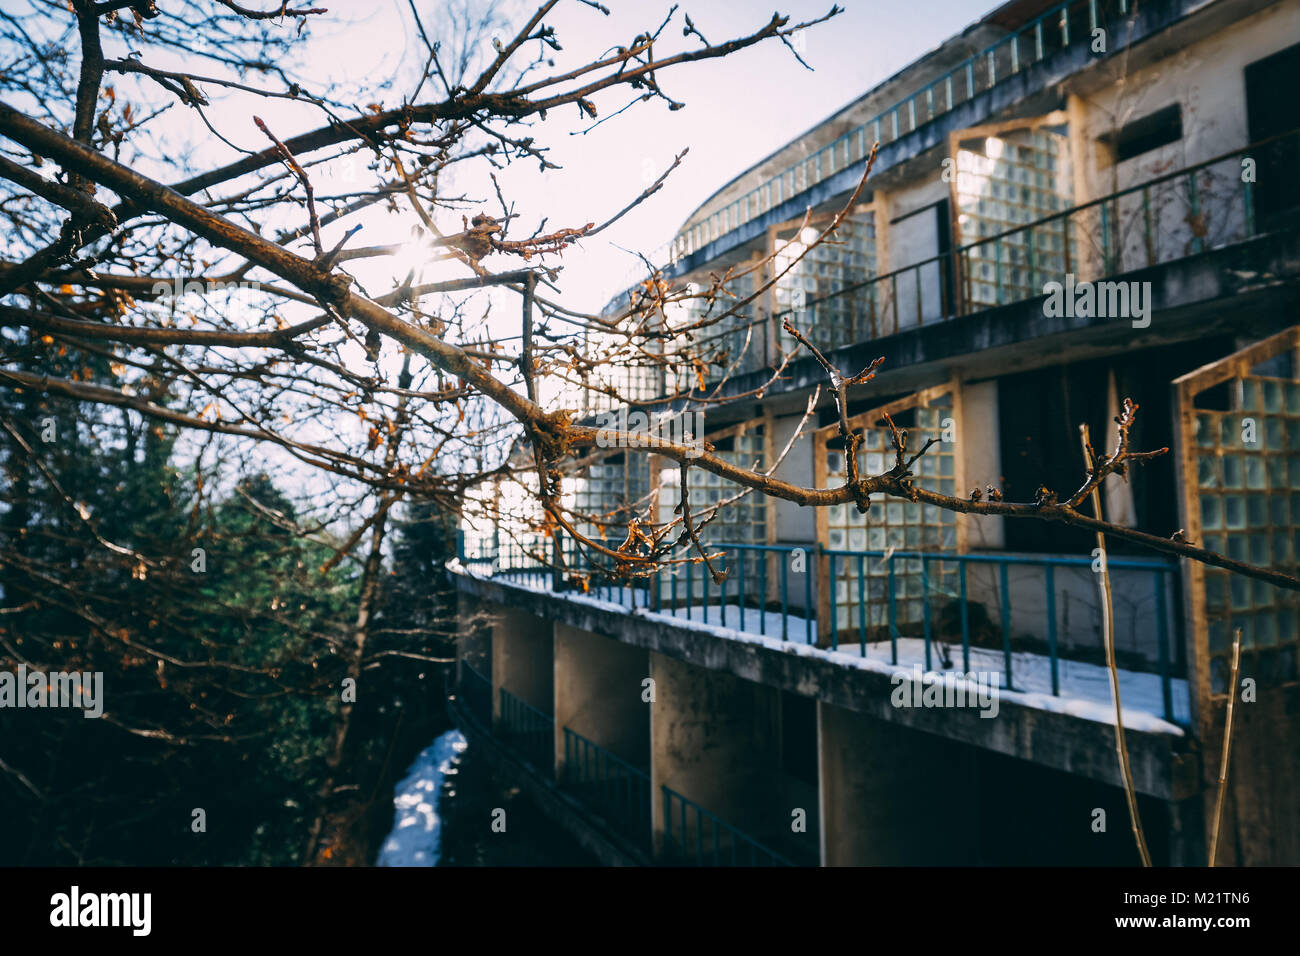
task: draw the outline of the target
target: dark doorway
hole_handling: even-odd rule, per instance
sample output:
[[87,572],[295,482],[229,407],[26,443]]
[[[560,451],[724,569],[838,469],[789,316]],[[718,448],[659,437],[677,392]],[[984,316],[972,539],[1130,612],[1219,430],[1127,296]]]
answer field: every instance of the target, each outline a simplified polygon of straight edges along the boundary
[[[1300,87],[1300,43],[1245,67],[1249,139],[1254,143],[1287,134],[1300,127],[1300,98],[1295,94]],[[1263,147],[1252,158],[1256,159],[1255,203],[1257,228],[1264,233],[1279,228],[1300,208],[1300,134],[1286,136]]]

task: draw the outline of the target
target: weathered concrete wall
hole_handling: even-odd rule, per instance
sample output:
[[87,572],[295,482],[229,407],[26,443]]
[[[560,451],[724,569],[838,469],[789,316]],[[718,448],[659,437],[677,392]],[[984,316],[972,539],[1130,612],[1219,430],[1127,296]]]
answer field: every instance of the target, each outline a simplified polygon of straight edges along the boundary
[[566,757],[564,728],[568,728],[637,767],[648,767],[650,744],[650,704],[643,700],[643,681],[649,677],[648,652],[563,624],[556,624],[554,643],[554,711],[556,730],[556,765],[562,775]]
[[493,718],[500,719],[500,689],[505,690],[547,714],[553,713],[553,622],[512,607],[497,606],[493,609],[492,647]]
[[[668,787],[780,853],[793,857],[814,858],[818,819],[813,792],[781,771],[780,695],[776,690],[651,652],[650,669],[655,682],[655,699],[650,718],[650,777],[655,799],[654,821],[655,845],[662,851],[665,831],[663,787]],[[805,811],[807,830],[797,835],[792,830],[792,814],[796,809]],[[681,804],[676,804],[670,830],[678,841],[682,838]],[[686,845],[694,848],[695,816],[689,812],[685,823]],[[712,829],[706,825],[702,840],[706,854],[712,852]],[[724,854],[729,852],[729,840],[724,836]]]
[[461,592],[458,595],[458,619],[461,625],[460,639],[457,644],[459,658],[485,677],[490,677],[492,662],[492,628],[483,611],[483,602],[471,595]]
[[[814,541],[816,537],[816,514],[814,508],[804,508],[783,499],[775,499],[775,538],[778,543],[798,544]],[[812,487],[814,483],[812,433],[818,423],[814,417],[804,428],[803,432],[775,472],[776,477],[802,487]],[[802,415],[776,417],[773,422],[773,445],[778,455],[803,420]]]
[[[963,497],[973,488],[1001,487],[1001,475],[998,391],[996,380],[974,383],[963,383],[961,389],[962,421],[957,423],[958,452],[963,458],[963,468],[968,488],[958,490]],[[994,516],[982,517],[964,516],[957,519],[966,521],[968,545],[971,550],[999,549],[1004,546],[1003,518]]]
[[[906,727],[922,730],[1109,783],[1119,782],[1111,725],[1043,709],[1004,695],[997,719],[981,718],[975,709],[894,708],[889,701],[894,686],[888,674],[845,665],[841,658],[808,647],[795,654],[771,642],[719,639],[713,631],[693,629],[659,616],[586,601],[578,601],[460,575],[459,587],[497,603],[516,603],[554,620],[705,668],[836,705]],[[1199,756],[1188,752],[1185,737],[1128,729],[1128,741],[1137,791],[1175,800],[1190,796],[1199,788]]]
[[[736,803],[737,786],[777,764],[776,690],[651,652],[649,656],[656,697],[651,708],[651,764],[654,787],[666,786],[724,816]],[[757,758],[766,758],[766,768]]]
[[905,729],[834,706],[819,702],[819,714],[822,865],[958,865],[978,862],[978,824],[973,803],[975,750],[941,738]]
[[[1123,789],[888,724],[832,705],[819,705],[823,818],[823,862],[827,865],[1135,865],[1139,862]],[[1156,865],[1199,862],[1185,845],[1188,835],[1175,832],[1183,823],[1167,801],[1139,796],[1139,809],[1148,845]]]

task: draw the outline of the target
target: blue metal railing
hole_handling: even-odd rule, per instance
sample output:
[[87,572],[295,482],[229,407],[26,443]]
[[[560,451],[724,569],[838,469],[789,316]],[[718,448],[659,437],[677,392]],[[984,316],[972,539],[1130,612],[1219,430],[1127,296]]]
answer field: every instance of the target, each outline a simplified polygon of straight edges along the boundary
[[552,717],[502,688],[499,690],[500,706],[500,726],[503,737],[522,753],[540,770],[549,776],[554,774],[555,752],[554,721]]
[[[587,550],[579,547],[577,541],[567,536],[561,546],[564,571],[570,577],[562,583],[567,590],[581,589],[594,598],[632,608],[649,606],[650,599],[649,584],[645,578],[633,577],[626,580],[617,580],[599,565],[594,565]],[[603,544],[612,550],[619,546],[620,541],[610,541]],[[612,561],[602,556],[596,559],[603,562],[603,567],[608,568]]]
[[459,689],[468,710],[484,727],[490,727],[492,715],[492,687],[491,680],[462,659],[460,663],[460,672]]
[[[805,644],[827,644],[835,652],[852,643],[864,658],[887,640],[890,663],[899,664],[899,639],[913,637],[923,640],[925,668],[932,669],[938,656],[948,668],[948,646],[960,644],[962,670],[969,672],[973,647],[999,651],[1005,689],[1036,689],[1063,697],[1062,661],[1104,664],[1099,622],[1101,597],[1094,578],[1071,589],[1061,573],[1095,571],[1097,558],[1073,556],[828,549],[817,546],[722,543],[706,546],[714,568],[727,574],[716,584],[704,562],[676,564],[628,584],[587,569],[590,596],[672,617]],[[1150,608],[1140,614],[1131,607],[1117,608],[1116,629],[1122,669],[1157,676],[1163,716],[1184,724],[1189,716],[1175,705],[1173,682],[1184,670],[1176,609],[1177,563],[1166,559],[1110,558],[1109,568],[1122,600]],[[523,560],[523,568],[505,561],[496,573],[511,581],[544,588],[553,586],[552,570],[530,553],[503,551]],[[1017,669],[1036,663],[1034,657],[1046,659],[1042,688],[1032,688],[1017,678]],[[826,575],[829,621],[817,620],[818,575]],[[1024,581],[1024,570],[1041,573],[1038,583]],[[567,566],[576,574],[577,558],[569,557]],[[1093,619],[1079,626],[1079,611]],[[1018,665],[1016,654],[1029,654]],[[1076,624],[1069,626],[1073,606]]]
[[[1049,665],[1051,695],[1061,696],[1060,663],[1061,659],[1057,569],[1099,570],[1100,558],[1043,555],[979,554],[909,551],[852,551],[823,549],[830,582],[830,638],[832,650],[838,650],[841,640],[839,586],[842,581],[850,599],[856,581],[857,601],[849,607],[850,635],[856,628],[859,653],[866,657],[869,643],[875,642],[878,631],[868,626],[869,581],[874,574],[887,579],[886,630],[892,663],[898,664],[898,641],[903,634],[898,610],[899,592],[898,578],[903,574],[919,577],[922,607],[919,635],[924,639],[925,667],[931,670],[935,643],[939,642],[933,605],[937,596],[956,606],[959,619],[941,636],[961,639],[962,670],[970,672],[973,607],[985,608],[984,596],[997,606],[1005,687],[1016,690],[1013,660],[1013,590],[1009,570],[1016,567],[1042,569],[1044,643]],[[1149,574],[1155,631],[1154,665],[1159,676],[1164,716],[1174,722],[1169,611],[1177,561],[1158,559],[1127,559],[1110,557],[1107,562],[1114,588],[1117,571],[1125,576]],[[1072,642],[1075,656],[1100,657],[1102,650],[1098,636],[1094,647]],[[980,595],[972,595],[971,568],[988,567],[991,572],[979,585]],[[1101,593],[1090,581],[1094,603],[1089,608],[1101,608]],[[1135,653],[1126,662],[1130,668],[1143,666],[1142,656]],[[1142,635],[1134,633],[1132,644]]]
[[599,810],[608,821],[639,845],[647,849],[651,841],[651,779],[648,771],[637,767],[564,726],[564,762],[563,785]]
[[791,860],[764,845],[684,796],[663,785],[664,835],[664,856],[669,862],[688,863],[699,866],[795,866]]
[[[1130,12],[1128,0],[1065,0],[957,65],[933,81],[891,105],[872,118],[713,213],[684,227],[673,243],[674,258],[691,253],[813,187],[854,164],[865,160],[872,142],[891,143],[1061,50],[1076,44],[1090,45],[1094,28],[1111,28]],[[1109,53],[1122,47],[1117,35],[1109,46]]]
[[[714,568],[726,574],[720,584],[714,584],[708,567],[702,562],[677,565],[655,572],[652,593],[653,611],[757,634],[778,636],[784,641],[815,642],[814,597],[815,547],[724,543],[705,545]],[[790,613],[792,607],[803,615]]]

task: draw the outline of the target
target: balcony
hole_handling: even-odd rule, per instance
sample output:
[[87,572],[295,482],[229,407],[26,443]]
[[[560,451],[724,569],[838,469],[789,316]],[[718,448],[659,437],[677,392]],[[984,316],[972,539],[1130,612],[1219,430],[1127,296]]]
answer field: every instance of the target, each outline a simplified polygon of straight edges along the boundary
[[[1145,280],[1152,288],[1143,316],[1129,315],[1138,334],[1148,327],[1153,313],[1198,304],[1211,288],[1220,295],[1262,287],[1242,270],[1239,252],[1268,237],[1293,235],[1298,195],[1293,184],[1300,179],[1300,131],[1293,131],[1160,176],[879,275],[873,275],[801,298],[796,307],[784,306],[788,293],[744,322],[702,337],[698,347],[722,349],[741,339],[749,344],[745,355],[735,360],[721,394],[743,394],[765,384],[778,360],[772,342],[787,350],[794,344],[779,330],[787,317],[809,335],[824,352],[871,344],[871,357],[886,353],[885,375],[930,355],[919,339],[941,324],[1045,300],[1033,329],[1004,318],[989,334],[971,329],[969,339],[1006,344],[1021,335],[1038,336],[1115,320],[1106,309],[1130,291],[1106,280]],[[1046,307],[1047,283],[1061,284],[1063,296],[1089,285],[1101,300],[1076,311],[1074,301],[1057,316]],[[791,364],[779,389],[799,389],[821,381],[820,367],[806,359]],[[1255,255],[1255,280],[1286,271],[1291,256],[1283,249],[1275,271],[1269,256]],[[955,349],[940,349],[944,357],[971,356],[981,347],[954,337]],[[1220,263],[1224,274],[1217,282],[1201,282],[1200,271]],[[896,360],[891,344],[910,362]]]
[[[707,546],[715,567],[727,575],[716,585],[703,564],[682,564],[628,584],[616,582],[566,548],[563,575],[532,550],[512,544],[461,561],[466,573],[576,602],[612,606],[724,639],[757,642],[797,655],[817,655],[842,667],[872,670],[884,674],[994,675],[1000,696],[1030,707],[1113,724],[1114,710],[1102,638],[1096,558],[1083,556],[828,549],[815,543],[775,546],[721,543]],[[1178,565],[1173,561],[1110,557],[1108,567],[1115,599],[1115,639],[1125,726],[1178,734],[1191,724],[1178,595]]]
[[1117,38],[1112,53],[1127,46],[1125,26],[1133,11],[1129,0],[1067,0],[1052,7],[813,153],[706,216],[693,217],[682,229],[672,247],[673,261],[689,256],[785,204],[792,210],[818,204],[810,198],[814,190],[843,171],[856,168],[859,174],[873,142],[887,146],[958,109],[1006,81],[1019,76],[1058,53],[1075,48],[1087,50],[1098,27]]
[[1080,284],[1111,278],[1228,247],[1292,225],[1284,213],[1294,205],[1294,195],[1261,203],[1255,179],[1243,170],[1264,168],[1289,180],[1300,175],[1300,131],[1294,131],[1112,193],[885,274],[864,279],[822,297],[809,299],[799,314],[787,310],[774,316],[777,323],[788,315],[801,323],[817,324],[819,307],[843,298],[851,300],[852,321],[835,323],[838,336],[832,347],[841,347],[1043,296],[1048,282],[1064,283],[1070,275]]

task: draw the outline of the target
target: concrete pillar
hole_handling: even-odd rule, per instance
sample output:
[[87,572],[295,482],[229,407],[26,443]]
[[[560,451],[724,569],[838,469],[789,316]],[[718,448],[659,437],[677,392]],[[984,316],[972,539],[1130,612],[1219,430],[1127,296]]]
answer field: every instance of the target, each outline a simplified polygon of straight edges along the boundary
[[500,719],[500,689],[505,690],[546,714],[554,712],[553,689],[553,623],[513,608],[494,608],[492,631],[492,684],[494,721]]
[[894,725],[818,701],[818,733],[820,744],[821,837],[823,865],[913,865],[964,864],[977,861],[978,823],[974,807],[971,747]]
[[[817,831],[817,810],[811,788],[805,794],[782,773],[781,704],[779,691],[651,652],[650,659],[656,697],[651,709],[651,766],[655,847],[664,853],[665,822],[663,787],[668,787],[774,851],[786,856],[797,857],[801,842],[811,844]],[[793,809],[805,810],[809,830],[800,836],[791,832]],[[681,837],[680,804],[676,804],[670,832]],[[704,853],[712,853],[712,829],[706,828],[703,835]],[[694,842],[694,817],[688,812],[688,841]],[[792,808],[789,801],[800,798],[807,806]],[[726,861],[730,845],[724,845],[722,859]],[[815,859],[815,851],[808,845],[806,855]]]
[[[1001,448],[997,381],[962,384],[961,407],[962,421],[957,422],[957,454],[961,455],[966,487],[957,489],[959,497],[965,497],[973,488],[1002,487]],[[1003,518],[995,516],[959,516],[957,520],[966,522],[967,547],[974,550],[1004,548]]]
[[565,762],[564,728],[568,728],[638,768],[645,768],[649,765],[650,742],[650,703],[643,699],[644,683],[649,676],[648,651],[635,648],[612,639],[557,623],[554,638],[554,710],[556,734],[556,764],[562,779]]

